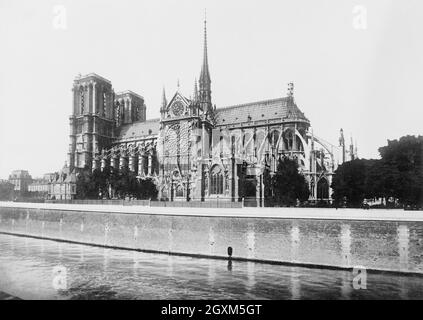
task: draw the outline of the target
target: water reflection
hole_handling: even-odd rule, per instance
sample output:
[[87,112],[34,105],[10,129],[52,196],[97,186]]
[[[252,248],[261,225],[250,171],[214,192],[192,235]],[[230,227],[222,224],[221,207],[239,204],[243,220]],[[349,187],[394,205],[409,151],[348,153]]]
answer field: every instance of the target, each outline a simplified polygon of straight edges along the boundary
[[216,268],[215,261],[211,259],[208,262],[208,284],[212,286],[215,281],[216,274],[215,273],[215,266]]
[[400,266],[401,270],[406,270],[408,269],[409,247],[409,229],[407,225],[399,225],[397,230],[398,236],[398,247],[400,262]]
[[348,224],[342,224],[341,227],[341,245],[342,265],[345,266],[351,266],[351,234],[350,225]]
[[61,242],[57,242],[58,254],[59,261],[61,261],[63,257],[63,243]]
[[214,251],[215,239],[214,230],[212,226],[210,226],[209,229],[209,235],[208,239],[209,243],[209,253],[210,255],[214,255]]
[[349,272],[344,272],[345,276],[341,278],[342,285],[341,283],[341,298],[345,300],[347,300],[351,299],[352,285],[352,280],[351,273]]
[[297,300],[301,299],[301,285],[299,276],[297,272],[295,272],[295,268],[291,267],[290,270],[291,270],[291,274],[290,278],[291,282],[291,299],[293,300]]
[[255,269],[256,263],[251,262],[247,262],[247,278],[246,287],[248,291],[253,292],[256,283],[255,278]]
[[227,270],[230,271],[232,271],[232,265],[233,263],[231,258],[228,258],[227,266]]
[[172,256],[168,256],[166,260],[167,260],[167,276],[171,278],[172,277],[174,276],[174,260]]
[[[355,290],[352,286],[352,275],[346,271],[324,270],[261,264],[228,260],[201,259],[117,250],[4,235],[0,235],[0,290],[28,299],[191,299],[360,299],[388,298],[392,299],[423,298],[423,277],[408,277],[389,274],[368,274],[367,290]],[[52,284],[54,275],[53,269],[58,266],[66,268],[66,288],[54,288]]]
[[296,222],[293,222],[293,224],[291,230],[291,261],[297,261],[298,259],[298,253],[300,241],[300,233],[299,228]]
[[399,298],[405,300],[409,299],[409,295],[407,285],[405,282],[406,281],[401,280],[399,283]]
[[85,246],[80,246],[80,251],[79,253],[80,259],[79,259],[81,263],[83,263],[85,259],[84,258],[84,250]]
[[248,227],[250,228],[249,229],[247,233],[247,246],[248,250],[247,257],[250,259],[254,259],[255,257],[255,237],[254,226],[252,225]]

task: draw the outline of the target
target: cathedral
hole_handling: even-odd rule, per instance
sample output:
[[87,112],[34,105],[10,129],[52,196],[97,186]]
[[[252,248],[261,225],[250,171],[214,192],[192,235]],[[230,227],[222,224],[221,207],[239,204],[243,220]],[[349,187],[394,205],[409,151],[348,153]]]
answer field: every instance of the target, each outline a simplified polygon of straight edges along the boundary
[[[155,182],[160,200],[173,201],[205,201],[214,200],[239,201],[243,198],[250,199],[258,206],[263,206],[265,199],[271,197],[267,186],[269,179],[276,171],[278,159],[287,156],[297,161],[301,172],[305,177],[310,187],[310,200],[321,200],[330,201],[332,175],[340,163],[354,158],[356,151],[352,145],[347,151],[342,130],[338,146],[334,146],[313,134],[309,120],[294,102],[294,83],[288,84],[288,90],[285,97],[217,108],[212,101],[211,78],[209,70],[207,46],[207,28],[205,20],[203,59],[199,80],[195,82],[193,95],[189,98],[181,94],[178,89],[168,101],[163,88],[159,119],[146,119],[146,105],[143,97],[131,91],[115,92],[110,81],[94,73],[77,77],[73,84],[73,107],[70,119],[70,141],[66,171],[71,174],[87,166],[95,170],[109,166],[116,170],[126,167],[141,179],[150,178]],[[68,193],[67,199],[74,197]]]

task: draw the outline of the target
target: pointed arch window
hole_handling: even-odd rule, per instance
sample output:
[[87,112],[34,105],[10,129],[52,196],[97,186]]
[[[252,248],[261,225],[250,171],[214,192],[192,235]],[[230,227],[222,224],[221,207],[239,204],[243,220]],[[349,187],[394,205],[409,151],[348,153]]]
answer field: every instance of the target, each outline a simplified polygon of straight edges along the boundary
[[85,100],[85,96],[83,87],[81,87],[80,90],[80,114],[84,114]]
[[223,185],[224,183],[223,172],[222,168],[218,165],[216,165],[212,168],[211,172],[210,183],[210,194],[214,195],[218,195],[223,194]]
[[107,97],[106,92],[103,92],[102,97],[102,103],[103,101],[102,110],[102,115],[103,117],[107,117]]
[[115,112],[115,123],[116,127],[119,127],[121,122],[121,106],[119,102],[116,103]]
[[183,189],[181,185],[179,185],[176,187],[175,196],[178,197],[182,197],[184,196]]

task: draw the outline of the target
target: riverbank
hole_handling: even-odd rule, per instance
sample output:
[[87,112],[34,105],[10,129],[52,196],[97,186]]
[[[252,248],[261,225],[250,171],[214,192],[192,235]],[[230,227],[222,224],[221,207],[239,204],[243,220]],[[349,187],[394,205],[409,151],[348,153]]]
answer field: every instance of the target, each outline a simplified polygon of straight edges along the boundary
[[245,261],[327,268],[351,269],[356,266],[363,266],[368,270],[423,274],[423,240],[420,236],[423,232],[423,218],[419,212],[402,211],[346,209],[272,208],[217,209],[211,208],[194,209],[188,208],[161,208],[116,206],[15,203],[0,204],[0,233],[43,239],[120,249],[197,257],[220,259],[228,259],[228,252],[232,252],[232,259]]
[[423,211],[407,211],[399,209],[377,209],[371,210],[342,208],[338,209],[330,208],[252,208],[248,207],[240,208],[201,208],[167,207],[132,206],[114,205],[101,205],[67,204],[33,203],[0,202],[0,207],[31,209],[29,208],[74,211],[114,213],[131,214],[143,214],[173,216],[225,217],[234,218],[258,218],[281,219],[306,219],[329,220],[343,220],[376,221],[423,222]]
[[[235,261],[196,258],[107,249],[98,247],[4,235],[0,234],[0,289],[26,300],[39,299],[59,300],[124,299],[169,299],[174,300],[199,299],[208,300],[231,299],[235,300],[270,299],[423,299],[423,277],[367,272],[367,290],[353,290],[353,273],[349,271],[329,269],[318,269]],[[64,273],[59,288],[53,283],[58,275],[54,270],[58,270],[58,265]],[[8,279],[7,283],[1,283],[3,279]]]

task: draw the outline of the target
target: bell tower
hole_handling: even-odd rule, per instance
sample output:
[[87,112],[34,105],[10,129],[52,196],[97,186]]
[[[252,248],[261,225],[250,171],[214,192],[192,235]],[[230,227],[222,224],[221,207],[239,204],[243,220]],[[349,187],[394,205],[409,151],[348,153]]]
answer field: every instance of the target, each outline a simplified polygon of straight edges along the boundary
[[110,81],[96,74],[92,73],[85,76],[78,76],[74,81],[72,89],[73,93],[73,100],[72,113],[70,117],[70,141],[68,155],[68,163],[71,170],[75,168],[83,168],[87,166],[93,169],[97,167],[97,161],[96,156],[100,154],[101,150],[110,146],[113,137],[114,125],[114,114],[113,110],[114,92]]

